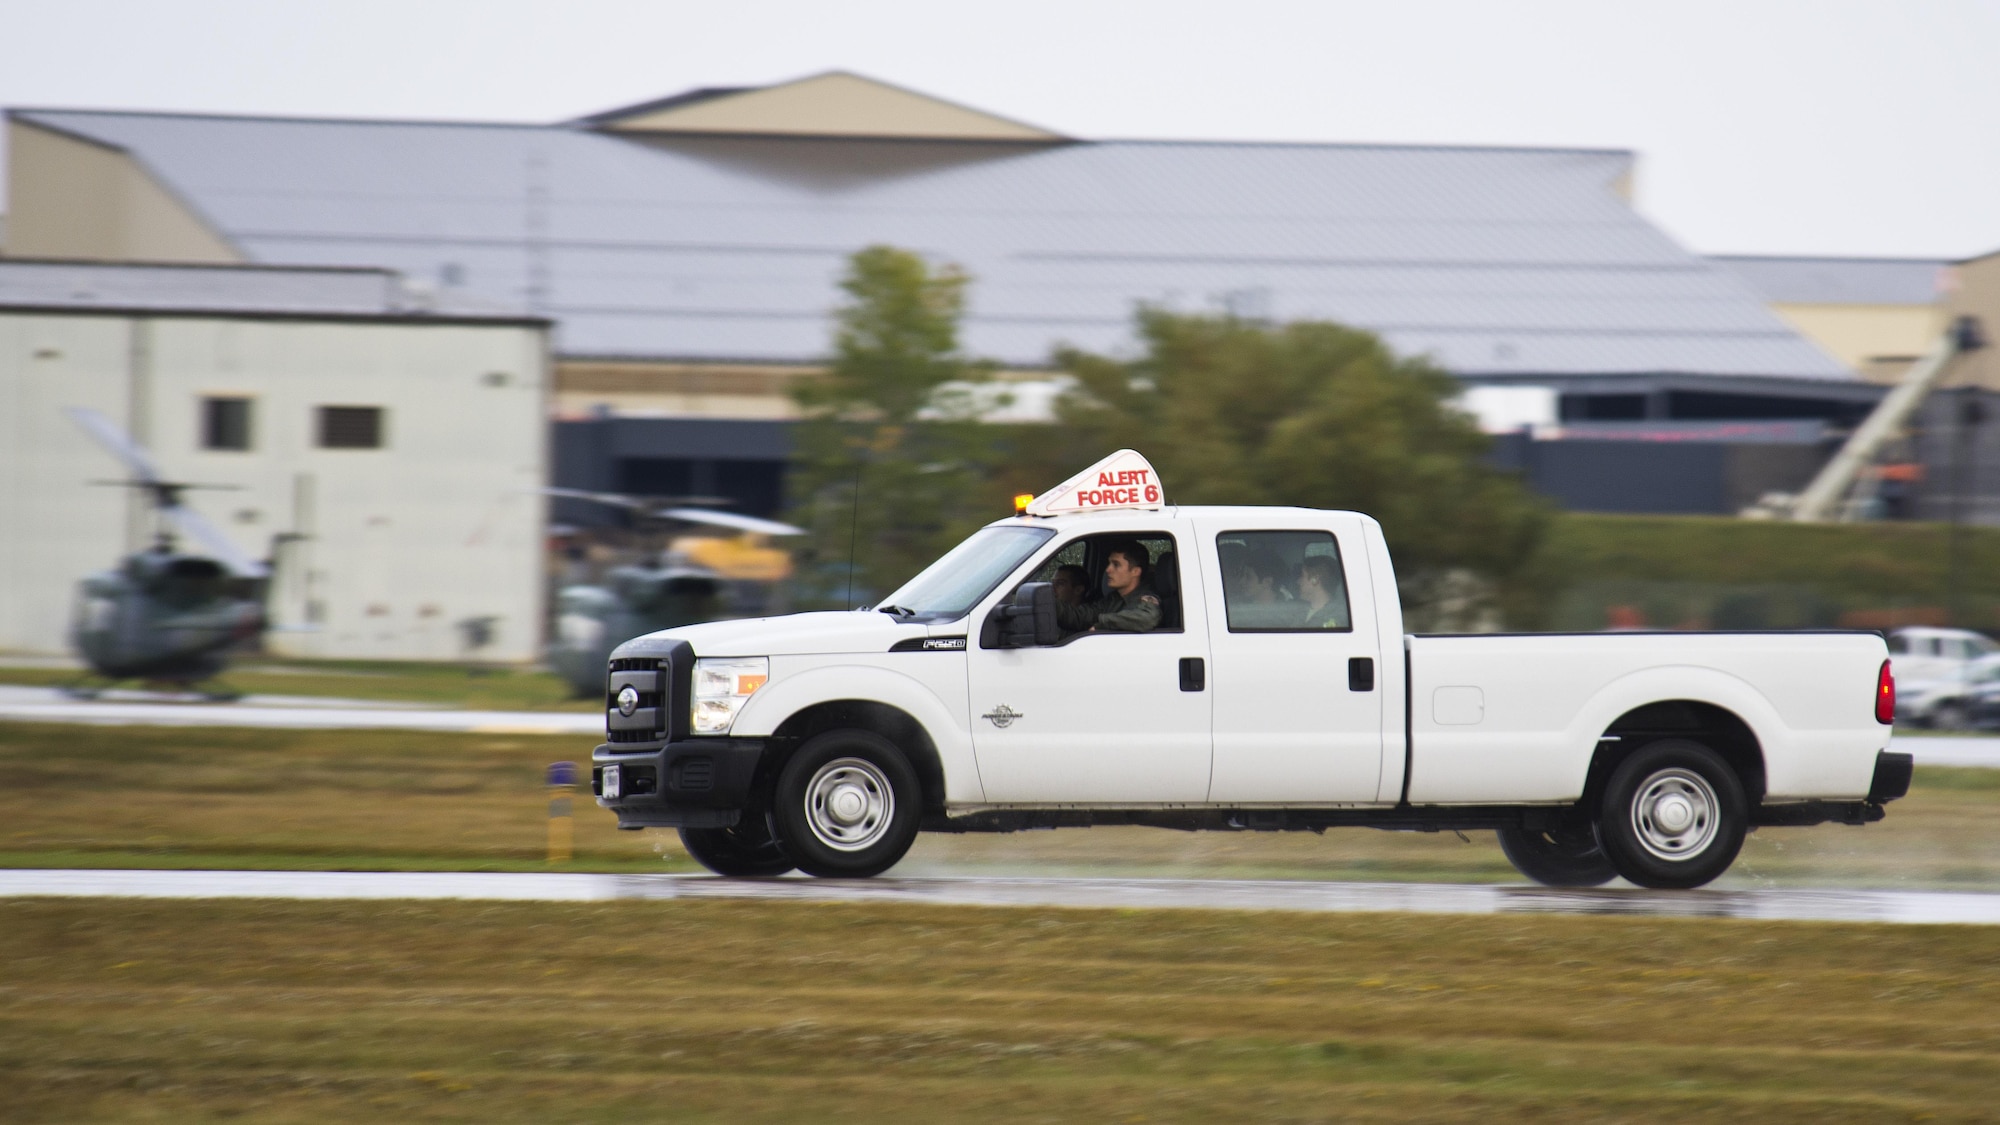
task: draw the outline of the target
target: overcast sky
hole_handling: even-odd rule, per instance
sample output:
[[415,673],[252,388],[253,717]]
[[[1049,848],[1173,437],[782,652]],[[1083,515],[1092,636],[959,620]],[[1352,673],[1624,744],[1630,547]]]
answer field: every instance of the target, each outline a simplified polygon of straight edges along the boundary
[[2000,0],[1379,0],[1347,2],[1008,0],[1004,3],[883,0],[563,0],[0,0],[0,104],[296,115],[548,121],[705,85],[757,85],[845,68],[1084,138],[1256,139],[1616,147],[1638,151],[1640,208],[1696,251],[1962,257],[2000,248]]

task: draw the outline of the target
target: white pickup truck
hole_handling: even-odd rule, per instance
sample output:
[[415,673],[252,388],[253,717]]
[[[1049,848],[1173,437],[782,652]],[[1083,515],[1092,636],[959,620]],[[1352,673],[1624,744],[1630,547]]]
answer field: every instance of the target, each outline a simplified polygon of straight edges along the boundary
[[[612,652],[607,689],[607,741],[594,752],[593,791],[623,828],[674,827],[696,860],[722,875],[873,876],[900,861],[919,831],[962,832],[1118,824],[1189,830],[1492,829],[1521,873],[1547,885],[1592,886],[1619,876],[1647,888],[1695,888],[1721,875],[1755,826],[1870,823],[1909,788],[1911,757],[1887,751],[1895,695],[1883,638],[1867,632],[1405,635],[1392,562],[1379,524],[1364,514],[1291,508],[1169,506],[1150,464],[1123,450],[969,538],[869,611],[811,613],[680,627],[628,641]],[[1055,589],[1082,579],[1085,608],[1057,611]],[[1151,605],[1136,628],[1119,606]],[[1095,612],[1107,628],[1079,628]]]

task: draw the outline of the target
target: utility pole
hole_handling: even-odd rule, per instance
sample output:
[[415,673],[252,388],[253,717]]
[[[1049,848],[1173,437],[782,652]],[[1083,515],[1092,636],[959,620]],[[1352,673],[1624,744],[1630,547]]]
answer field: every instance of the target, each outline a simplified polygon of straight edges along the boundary
[[1958,389],[1954,406],[1956,424],[1952,462],[1952,484],[1948,541],[1947,608],[1950,625],[1963,628],[1967,623],[1964,604],[1966,551],[1965,534],[1968,500],[1976,484],[1975,462],[1977,429],[1986,416],[1978,385],[1968,384]]

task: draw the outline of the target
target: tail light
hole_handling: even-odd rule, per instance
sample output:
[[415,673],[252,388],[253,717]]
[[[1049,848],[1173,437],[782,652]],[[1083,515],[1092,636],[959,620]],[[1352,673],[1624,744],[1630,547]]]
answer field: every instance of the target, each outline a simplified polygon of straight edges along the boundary
[[1875,699],[1875,719],[1884,725],[1893,723],[1895,712],[1895,686],[1890,662],[1886,659],[1881,665],[1878,675]]

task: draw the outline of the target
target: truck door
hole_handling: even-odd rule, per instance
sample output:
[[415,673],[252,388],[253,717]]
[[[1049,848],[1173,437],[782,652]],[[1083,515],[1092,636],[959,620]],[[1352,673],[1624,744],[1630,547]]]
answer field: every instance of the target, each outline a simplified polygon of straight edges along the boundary
[[[1164,607],[1160,626],[1148,633],[1104,632],[1078,634],[1055,646],[1013,649],[987,648],[977,638],[967,654],[973,742],[986,799],[994,803],[1093,804],[1202,802],[1209,787],[1211,698],[1207,686],[1207,614],[1193,542],[1184,526],[1085,536],[1070,540],[1025,579],[1048,582],[1062,565],[1083,567],[1087,599],[1102,596],[1107,549],[1114,540],[1137,539],[1152,557],[1151,585]],[[987,599],[976,612],[980,622],[996,603],[1012,596],[1011,583]]]
[[1210,618],[1210,647],[1213,654],[1214,768],[1209,800],[1218,803],[1331,803],[1376,801],[1381,774],[1385,696],[1373,591],[1361,522],[1329,516],[1324,529],[1264,529],[1240,518],[1197,520]]

